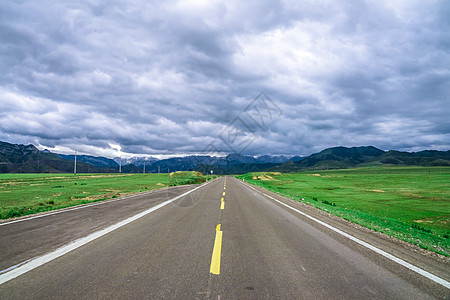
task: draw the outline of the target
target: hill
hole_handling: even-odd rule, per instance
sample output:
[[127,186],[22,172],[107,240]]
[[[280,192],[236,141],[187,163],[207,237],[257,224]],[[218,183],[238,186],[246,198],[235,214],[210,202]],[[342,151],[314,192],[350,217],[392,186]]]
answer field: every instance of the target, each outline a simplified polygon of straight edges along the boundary
[[148,168],[149,171],[154,172],[187,171],[197,171],[208,175],[212,169],[215,174],[242,174],[253,171],[261,171],[268,168],[276,166],[287,161],[289,158],[282,156],[269,156],[267,155],[256,158],[252,156],[246,156],[234,153],[235,154],[230,154],[225,157],[201,156],[192,156],[171,158],[157,161],[151,164]]
[[[225,157],[201,156],[194,156],[178,157],[160,160],[152,157],[137,157],[129,159],[122,159],[122,173],[142,173],[145,161],[145,173],[169,173],[175,171],[197,171],[208,175],[212,169],[216,175],[231,174],[244,174],[249,172],[268,171],[282,172],[286,173],[307,170],[342,169],[360,167],[383,166],[450,166],[450,151],[444,151],[428,150],[417,152],[384,151],[372,146],[365,146],[361,147],[337,147],[329,148],[306,157],[296,156],[289,158],[285,156],[273,156],[265,155],[257,157],[243,155],[234,153]],[[74,155],[54,154],[47,150],[39,151],[34,145],[20,145],[0,142],[0,173],[73,173],[73,165]],[[117,162],[119,158],[112,159],[85,155],[77,155],[77,173],[113,173],[118,172],[119,166]]]
[[[225,157],[197,156],[178,157],[160,160],[152,157],[143,158],[139,157],[121,160],[122,164],[121,172],[128,173],[142,173],[145,161],[145,173],[166,173],[176,171],[199,171],[209,174],[210,170],[214,170],[216,174],[241,174],[253,171],[261,171],[265,169],[279,165],[287,161],[290,158],[283,156],[273,156],[265,155],[256,158],[252,156],[245,156],[238,154],[231,154]],[[55,154],[47,150],[39,151],[34,145],[20,145],[0,142],[0,173],[69,173],[73,172],[74,155]],[[112,159],[87,155],[77,155],[77,173],[105,173],[118,172],[120,158]]]
[[450,166],[450,151],[444,151],[428,150],[417,152],[403,152],[392,150],[386,152],[372,146],[365,146],[363,147],[337,147],[329,148],[317,153],[311,155],[298,161],[290,161],[278,166],[268,169],[268,171],[286,172],[295,172],[307,170],[343,169],[359,167],[382,166]]
[[392,150],[387,152],[381,156],[377,159],[369,162],[366,164],[375,164],[400,165],[406,165],[429,166],[450,166],[450,151],[444,151],[428,150],[417,152],[401,152]]
[[[0,173],[69,173],[73,172],[74,163],[55,154],[48,151],[40,151],[33,145],[28,145],[12,144],[0,141]],[[81,162],[77,162],[77,168],[78,172],[89,173],[103,173],[112,172],[112,170],[108,168],[99,168],[87,163]]]
[[155,162],[159,160],[159,159],[152,157],[134,157],[125,159],[125,158],[116,157],[112,159],[117,163],[118,166],[121,162],[122,165],[132,164],[139,168],[143,169],[145,163],[146,168]]
[[[77,155],[77,162],[83,162],[88,163],[94,166],[104,168],[109,168],[118,169],[119,165],[112,159],[107,158],[103,157],[99,157],[86,155]],[[62,158],[74,161],[75,156],[73,155],[72,155],[56,154]]]
[[[128,173],[139,173],[143,172],[144,164],[146,173],[166,173],[176,171],[200,171],[209,174],[210,170],[215,170],[215,174],[240,174],[252,171],[261,171],[265,169],[279,165],[287,161],[290,158],[283,156],[273,156],[265,155],[256,158],[252,156],[245,156],[238,154],[231,154],[225,157],[197,156],[178,157],[160,160],[152,157],[143,158],[139,157],[121,160],[122,164],[121,172]],[[39,151],[34,145],[20,145],[0,142],[0,173],[69,173],[73,172],[74,155],[55,154],[47,150]],[[77,173],[105,173],[118,172],[120,158],[112,159],[87,155],[77,155]]]

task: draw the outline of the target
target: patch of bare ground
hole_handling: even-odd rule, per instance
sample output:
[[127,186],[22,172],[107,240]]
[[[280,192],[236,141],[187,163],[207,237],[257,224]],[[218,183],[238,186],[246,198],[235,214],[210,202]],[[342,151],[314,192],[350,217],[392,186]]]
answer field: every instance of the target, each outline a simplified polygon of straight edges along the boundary
[[101,199],[106,199],[111,198],[116,195],[118,195],[115,193],[105,193],[107,194],[103,194],[93,195],[82,198],[71,197],[71,200],[75,200],[80,201],[80,200],[93,201]]
[[414,222],[419,223],[438,224],[436,225],[443,226],[449,226],[450,224],[450,220],[448,215],[446,216],[442,215],[444,216],[437,216],[433,217],[425,218],[414,220]]
[[423,196],[419,194],[415,193],[402,193],[403,196],[413,198],[423,198]]
[[117,174],[113,175],[93,175],[81,176],[77,176],[77,178],[87,179],[92,178],[97,178],[114,177],[118,177],[133,176],[133,174]]

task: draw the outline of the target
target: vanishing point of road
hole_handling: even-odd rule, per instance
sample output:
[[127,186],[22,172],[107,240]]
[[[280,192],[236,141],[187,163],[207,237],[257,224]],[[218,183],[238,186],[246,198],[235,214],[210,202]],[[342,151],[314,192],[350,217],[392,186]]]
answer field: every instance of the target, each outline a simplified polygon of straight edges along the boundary
[[393,240],[299,203],[230,177],[221,177],[200,186],[182,186],[153,191],[126,198],[87,205],[9,222],[0,223],[0,271],[0,299],[450,299],[450,265],[447,259],[426,255],[405,243]]

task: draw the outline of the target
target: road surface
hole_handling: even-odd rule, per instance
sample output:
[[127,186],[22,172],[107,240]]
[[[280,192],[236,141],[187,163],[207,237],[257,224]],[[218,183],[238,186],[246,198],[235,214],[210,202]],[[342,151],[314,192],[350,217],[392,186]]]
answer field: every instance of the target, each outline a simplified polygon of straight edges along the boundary
[[[446,285],[450,279],[450,265],[447,260],[439,260],[422,254],[403,244],[359,228],[301,204],[249,185],[231,177],[222,177],[201,186],[185,186],[156,191],[136,196],[12,223],[0,223],[0,299],[449,299],[450,291]],[[376,247],[437,276],[439,283],[410,269],[339,233],[340,231]]]

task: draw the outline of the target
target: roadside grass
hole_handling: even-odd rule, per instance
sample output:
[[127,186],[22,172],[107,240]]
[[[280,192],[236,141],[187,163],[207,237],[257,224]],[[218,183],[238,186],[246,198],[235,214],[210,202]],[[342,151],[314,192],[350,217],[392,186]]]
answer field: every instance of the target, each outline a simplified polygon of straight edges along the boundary
[[173,186],[191,184],[195,184],[205,182],[206,180],[202,173],[193,171],[177,171],[169,174],[169,186]]
[[375,167],[366,168],[303,172],[299,173],[250,173],[236,177],[257,185],[295,200],[303,202],[369,228],[412,243],[446,256],[450,256],[450,167]]
[[79,174],[75,175],[71,174],[0,174],[0,219],[6,219],[83,204],[116,198],[170,186],[195,183],[200,183],[203,176],[196,172],[184,172],[177,180],[165,173],[157,174],[153,173],[143,174]]

